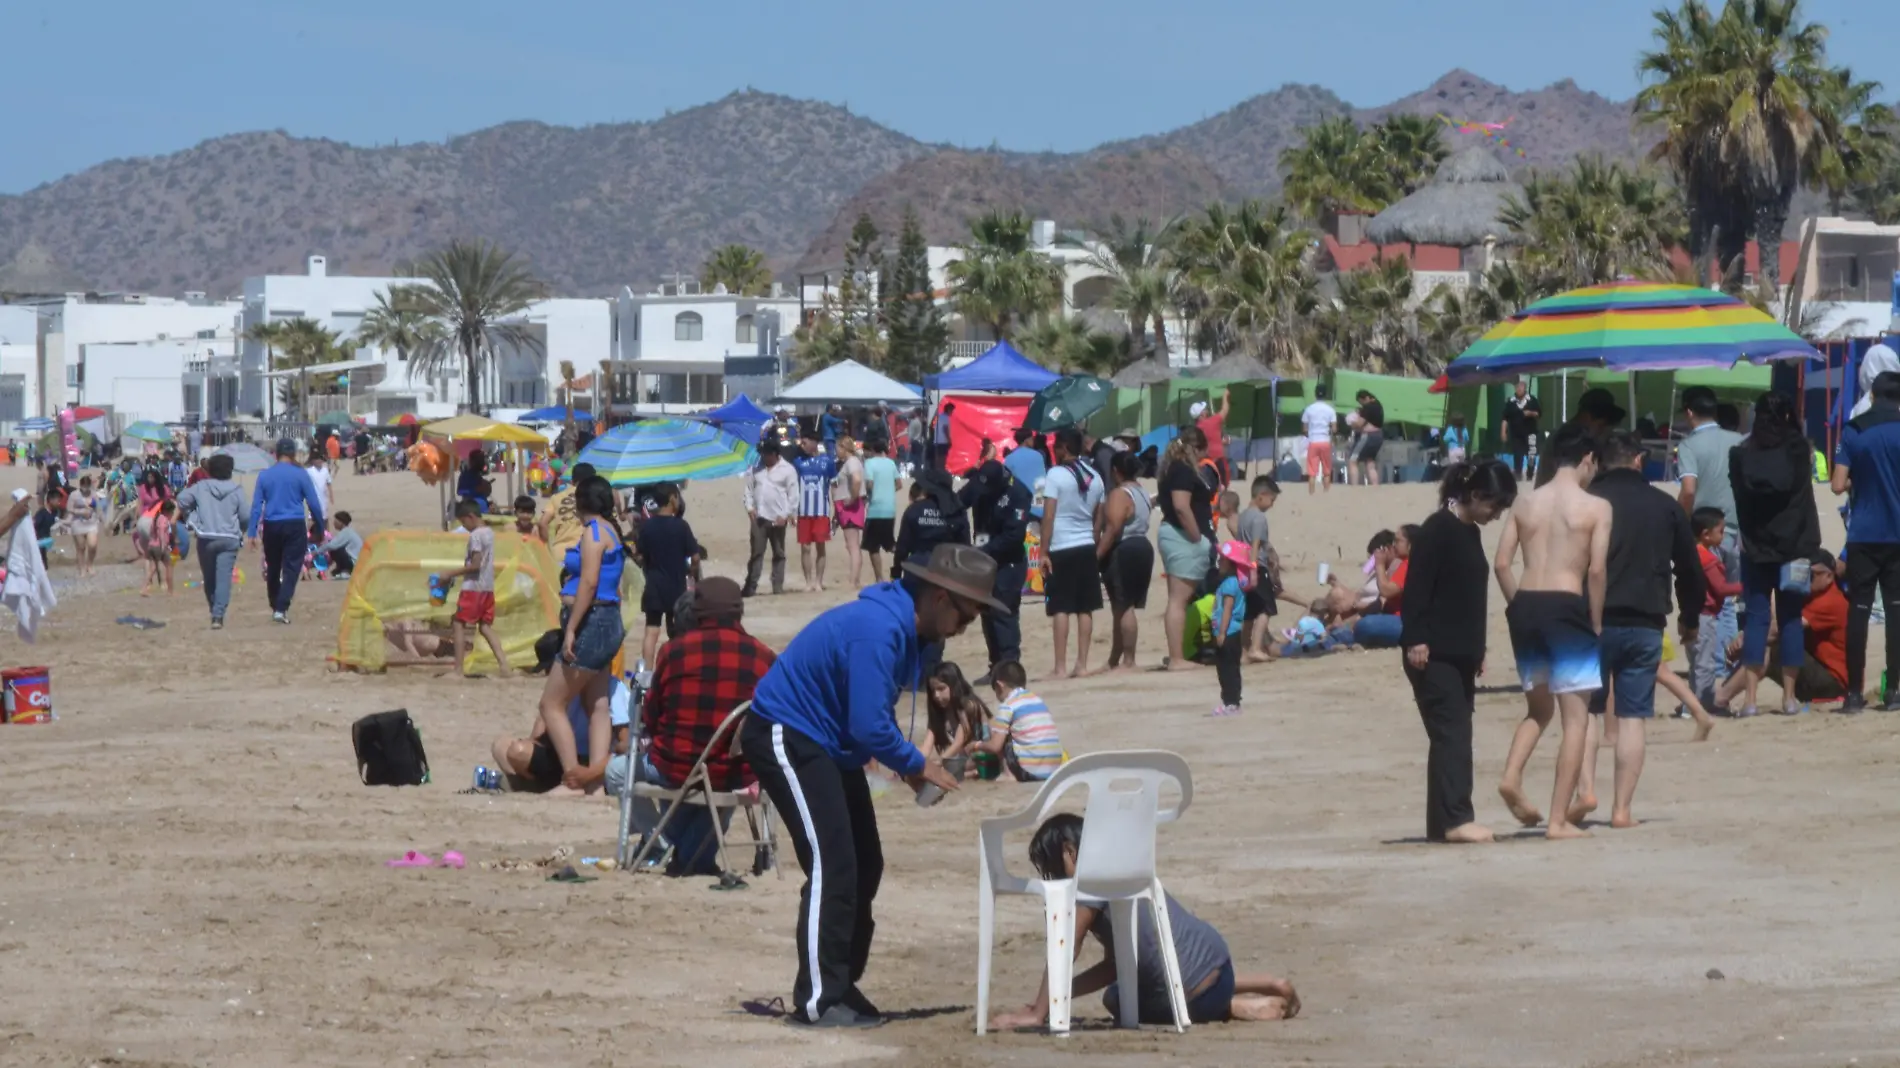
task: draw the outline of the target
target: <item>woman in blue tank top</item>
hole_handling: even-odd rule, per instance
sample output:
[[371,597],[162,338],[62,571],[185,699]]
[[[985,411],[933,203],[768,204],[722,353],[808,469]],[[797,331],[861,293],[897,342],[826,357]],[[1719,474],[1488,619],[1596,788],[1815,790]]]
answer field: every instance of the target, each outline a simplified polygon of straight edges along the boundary
[[[547,735],[562,764],[564,791],[587,791],[602,782],[610,753],[612,673],[608,669],[626,638],[620,603],[620,586],[625,567],[626,548],[614,516],[617,500],[608,480],[593,475],[575,486],[574,505],[582,527],[581,541],[565,553],[563,561],[566,580],[561,588],[563,637],[562,651],[550,669],[539,707]],[[568,707],[579,696],[588,713],[590,763],[581,765]]]

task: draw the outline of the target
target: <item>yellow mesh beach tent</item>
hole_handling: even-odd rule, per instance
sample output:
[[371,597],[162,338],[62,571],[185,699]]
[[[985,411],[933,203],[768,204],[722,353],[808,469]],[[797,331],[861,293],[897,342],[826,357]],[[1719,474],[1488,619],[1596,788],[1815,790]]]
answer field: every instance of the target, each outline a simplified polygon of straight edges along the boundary
[[[355,565],[340,618],[337,663],[348,670],[379,671],[391,665],[453,663],[449,637],[459,583],[445,604],[437,605],[430,600],[428,576],[460,569],[466,553],[466,534],[384,530],[369,536]],[[534,666],[534,643],[547,631],[559,626],[559,569],[544,543],[510,531],[495,533],[496,632],[514,669]],[[493,670],[496,664],[484,641],[471,632],[468,666],[471,671]]]

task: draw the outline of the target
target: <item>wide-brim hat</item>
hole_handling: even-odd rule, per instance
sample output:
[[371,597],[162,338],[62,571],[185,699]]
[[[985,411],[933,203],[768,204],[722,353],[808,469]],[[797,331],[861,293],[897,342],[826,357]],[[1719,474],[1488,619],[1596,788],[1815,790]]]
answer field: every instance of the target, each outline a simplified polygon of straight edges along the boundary
[[951,593],[977,602],[1006,614],[1012,614],[1010,609],[993,595],[997,566],[995,560],[985,553],[971,546],[951,543],[936,545],[926,563],[907,562],[903,567],[906,576],[935,585]]

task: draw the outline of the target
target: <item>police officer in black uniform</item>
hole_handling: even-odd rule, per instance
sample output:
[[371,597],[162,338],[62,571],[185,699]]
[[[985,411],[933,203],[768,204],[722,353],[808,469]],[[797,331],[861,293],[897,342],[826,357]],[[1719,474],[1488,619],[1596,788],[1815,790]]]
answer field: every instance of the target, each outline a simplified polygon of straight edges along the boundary
[[984,608],[982,626],[991,668],[1004,661],[1021,660],[1021,629],[1018,614],[1028,563],[1024,542],[1032,504],[1032,492],[999,461],[989,458],[974,471],[959,495],[969,509],[977,546],[998,563],[993,595],[1005,609]]

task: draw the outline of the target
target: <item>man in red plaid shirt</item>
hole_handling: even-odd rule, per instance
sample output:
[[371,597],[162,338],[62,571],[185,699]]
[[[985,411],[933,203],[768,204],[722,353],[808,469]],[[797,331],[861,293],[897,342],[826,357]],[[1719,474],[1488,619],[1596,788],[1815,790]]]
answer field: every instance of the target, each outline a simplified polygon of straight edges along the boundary
[[[693,622],[661,648],[641,713],[642,733],[648,744],[634,768],[635,780],[675,788],[683,782],[725,718],[740,704],[751,700],[755,686],[775,662],[775,653],[742,628],[743,600],[737,581],[715,575],[700,582],[693,598]],[[699,856],[700,863],[717,866],[709,848],[702,853],[698,843],[710,841],[709,813],[702,806],[686,806],[668,826],[680,858]],[[713,789],[723,791],[743,789],[757,781],[743,760],[729,751],[737,733],[732,731],[707,764]],[[659,822],[656,804],[635,800],[634,827],[645,835]],[[617,796],[623,787],[628,760],[617,755],[607,769],[607,792]]]

